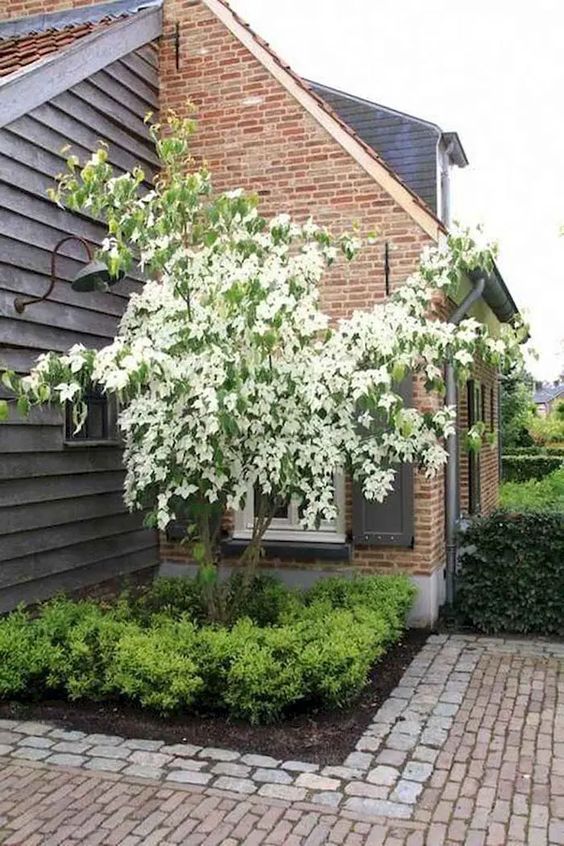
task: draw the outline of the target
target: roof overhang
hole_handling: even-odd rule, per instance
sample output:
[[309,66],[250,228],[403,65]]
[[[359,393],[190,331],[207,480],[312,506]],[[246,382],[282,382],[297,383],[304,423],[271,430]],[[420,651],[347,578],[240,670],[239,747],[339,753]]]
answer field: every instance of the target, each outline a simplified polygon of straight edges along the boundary
[[442,139],[445,145],[445,149],[451,163],[461,168],[468,166],[469,162],[459,136],[457,132],[442,132]]
[[[0,81],[0,127],[5,126],[40,105],[65,91],[130,52],[158,38],[162,32],[162,10],[160,1],[146,8],[80,39],[61,51],[50,54]],[[103,5],[116,9],[116,3]],[[47,16],[35,16],[42,19]]]
[[505,323],[509,323],[520,314],[519,310],[496,264],[494,263],[493,271],[487,276],[483,298],[500,322]]

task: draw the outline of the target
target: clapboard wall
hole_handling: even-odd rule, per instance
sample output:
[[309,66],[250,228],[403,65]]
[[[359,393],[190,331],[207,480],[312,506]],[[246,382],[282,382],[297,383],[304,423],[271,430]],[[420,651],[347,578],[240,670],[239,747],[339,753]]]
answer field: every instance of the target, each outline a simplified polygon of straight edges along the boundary
[[[47,188],[54,186],[54,177],[65,169],[65,144],[83,160],[102,138],[109,146],[109,157],[117,175],[139,163],[151,178],[158,164],[143,116],[158,109],[157,52],[150,43],[129,54],[0,129],[0,370],[10,368],[25,374],[39,354],[49,350],[64,351],[77,342],[97,348],[111,341],[130,292],[140,288],[141,276],[133,274],[108,293],[73,293],[69,283],[86,259],[80,244],[65,244],[57,262],[58,280],[49,301],[28,306],[21,316],[13,308],[14,297],[42,295],[48,287],[51,250],[64,235],[79,235],[98,246],[106,234],[103,226],[91,218],[58,208],[47,197]],[[120,446],[93,446],[65,444],[62,413],[54,408],[36,409],[26,421],[12,412],[8,422],[0,425],[0,613],[22,602],[34,602],[61,591],[81,588],[157,564],[158,556],[155,534],[143,528],[141,515],[127,513],[122,498],[123,473]]]

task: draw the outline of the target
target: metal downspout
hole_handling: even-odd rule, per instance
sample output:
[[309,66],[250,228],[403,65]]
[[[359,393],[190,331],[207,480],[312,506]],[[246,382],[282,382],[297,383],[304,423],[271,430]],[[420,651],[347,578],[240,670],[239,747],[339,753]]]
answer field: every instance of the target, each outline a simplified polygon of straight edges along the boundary
[[[459,482],[458,429],[456,424],[454,433],[447,438],[447,455],[445,502],[446,536],[446,600],[448,605],[453,605],[455,593],[456,558],[457,549],[456,536],[457,524],[459,517]],[[474,287],[450,317],[450,322],[456,325],[465,317],[471,305],[482,296],[486,283],[486,277],[482,274],[471,279]],[[457,407],[457,386],[452,360],[447,360],[445,369],[446,405]]]

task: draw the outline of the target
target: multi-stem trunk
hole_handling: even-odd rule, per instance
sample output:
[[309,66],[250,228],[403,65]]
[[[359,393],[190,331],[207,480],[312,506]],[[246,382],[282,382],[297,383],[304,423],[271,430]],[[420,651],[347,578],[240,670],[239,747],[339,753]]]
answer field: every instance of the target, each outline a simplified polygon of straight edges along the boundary
[[198,552],[194,554],[198,564],[198,580],[201,586],[208,617],[212,621],[218,621],[222,619],[223,611],[219,587],[219,559],[217,546],[220,532],[223,509],[211,504],[202,497],[198,506],[198,543],[194,548]]
[[264,535],[281,503],[276,496],[256,492],[255,501],[255,512],[251,539],[240,559],[240,565],[242,569],[242,591],[243,595],[247,594],[253,582],[260,559],[262,550],[262,543]]

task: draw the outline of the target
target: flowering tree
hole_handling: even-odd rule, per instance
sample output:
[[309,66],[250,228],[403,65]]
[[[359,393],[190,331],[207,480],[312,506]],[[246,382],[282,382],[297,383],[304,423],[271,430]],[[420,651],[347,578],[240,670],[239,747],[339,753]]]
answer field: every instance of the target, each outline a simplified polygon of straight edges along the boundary
[[304,527],[335,517],[334,472],[347,472],[360,482],[366,498],[382,501],[392,487],[399,462],[416,462],[429,476],[438,472],[447,458],[442,441],[454,425],[455,409],[438,405],[432,414],[404,407],[396,385],[409,372],[422,375],[429,391],[443,391],[443,362],[450,356],[463,379],[476,354],[497,365],[513,354],[518,339],[514,331],[495,339],[472,318],[455,325],[429,317],[433,296],[450,293],[469,271],[492,268],[492,247],[462,231],[423,253],[420,268],[384,303],[333,325],[320,307],[319,288],[325,268],[339,260],[351,260],[362,243],[356,235],[333,236],[310,221],[299,225],[284,214],[267,221],[257,211],[257,199],[237,191],[213,195],[208,171],[194,168],[188,153],[193,123],[171,115],[164,130],[158,124],[151,127],[162,169],[152,190],[144,191],[141,168],[115,178],[102,145],[82,168],[72,156],[53,196],[58,203],[102,217],[109,230],[100,254],[114,275],[139,261],[147,279],[142,292],[131,296],[114,342],[97,352],[77,344],[66,355],[44,354],[27,377],[5,372],[2,380],[17,396],[21,412],[38,403],[73,401],[77,429],[84,423],[83,394],[92,383],[120,400],[119,424],[125,440],[126,502],[130,509],[148,509],[148,521],[162,529],[181,514],[188,517],[196,555],[206,573],[214,566],[221,519],[226,510],[242,508],[250,491],[255,491],[256,503],[253,538],[244,556],[251,571],[257,560],[261,539],[276,510],[293,496],[300,501]]

